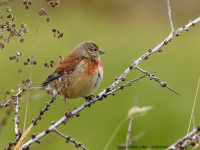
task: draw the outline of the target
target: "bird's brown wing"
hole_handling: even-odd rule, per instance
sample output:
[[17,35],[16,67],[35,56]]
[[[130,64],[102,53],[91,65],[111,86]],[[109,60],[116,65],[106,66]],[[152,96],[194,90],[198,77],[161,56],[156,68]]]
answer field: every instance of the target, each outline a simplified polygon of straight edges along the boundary
[[65,73],[69,73],[70,71],[74,71],[76,67],[80,62],[82,59],[80,58],[69,56],[65,58],[59,66],[55,69],[53,73],[48,76],[46,80],[42,83],[42,86],[47,86],[49,82],[50,82],[60,77]]

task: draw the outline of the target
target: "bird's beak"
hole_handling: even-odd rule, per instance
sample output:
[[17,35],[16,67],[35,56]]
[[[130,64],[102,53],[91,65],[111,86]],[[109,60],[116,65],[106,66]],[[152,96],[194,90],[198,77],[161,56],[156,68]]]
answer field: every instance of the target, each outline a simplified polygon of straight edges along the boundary
[[103,50],[99,49],[99,55],[107,53]]

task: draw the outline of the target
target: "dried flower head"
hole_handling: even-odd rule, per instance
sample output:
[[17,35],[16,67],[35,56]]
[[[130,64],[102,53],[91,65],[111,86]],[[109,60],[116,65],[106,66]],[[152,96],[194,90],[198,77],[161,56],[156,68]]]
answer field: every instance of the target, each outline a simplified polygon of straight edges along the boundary
[[144,115],[147,111],[153,108],[152,106],[143,107],[141,108],[136,106],[132,108],[131,108],[128,113],[128,117],[136,116],[140,115]]
[[8,11],[6,12],[11,12],[11,8],[9,7],[8,6],[6,10]]
[[28,33],[29,31],[26,27],[23,31],[24,33]]
[[25,43],[25,39],[21,38],[23,39],[20,39],[21,44],[22,43]]
[[25,5],[25,9],[28,11],[29,10],[29,6],[27,5]]
[[18,56],[22,56],[24,54],[21,52],[17,52],[16,55]]
[[28,26],[24,23],[22,23],[21,26],[21,28],[26,28]]
[[38,10],[38,15],[42,17],[45,16],[47,16],[47,13],[45,9],[43,8],[40,9],[42,10]]
[[50,20],[50,18],[47,18],[46,21],[49,22]]

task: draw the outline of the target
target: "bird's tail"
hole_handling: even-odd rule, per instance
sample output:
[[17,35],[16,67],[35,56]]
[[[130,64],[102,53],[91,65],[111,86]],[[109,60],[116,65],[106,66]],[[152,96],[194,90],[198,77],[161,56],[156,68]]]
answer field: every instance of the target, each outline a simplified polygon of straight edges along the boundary
[[43,90],[45,88],[41,86],[35,86],[37,87],[33,87],[26,90],[31,91],[41,89]]

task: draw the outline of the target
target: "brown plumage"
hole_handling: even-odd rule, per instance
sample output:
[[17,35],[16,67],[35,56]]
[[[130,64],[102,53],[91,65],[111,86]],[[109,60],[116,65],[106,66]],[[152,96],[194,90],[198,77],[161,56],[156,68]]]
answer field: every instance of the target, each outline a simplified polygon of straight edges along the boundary
[[75,47],[71,54],[65,58],[62,62],[47,78],[42,84],[36,87],[31,88],[30,90],[34,90],[39,89],[49,90],[55,93],[60,89],[61,94],[62,98],[65,102],[66,103],[65,99],[75,99],[79,97],[85,97],[96,90],[99,86],[102,80],[103,76],[103,66],[99,55],[103,54],[106,52],[102,50],[98,48],[98,47],[95,43],[90,41],[87,41],[82,43]]

